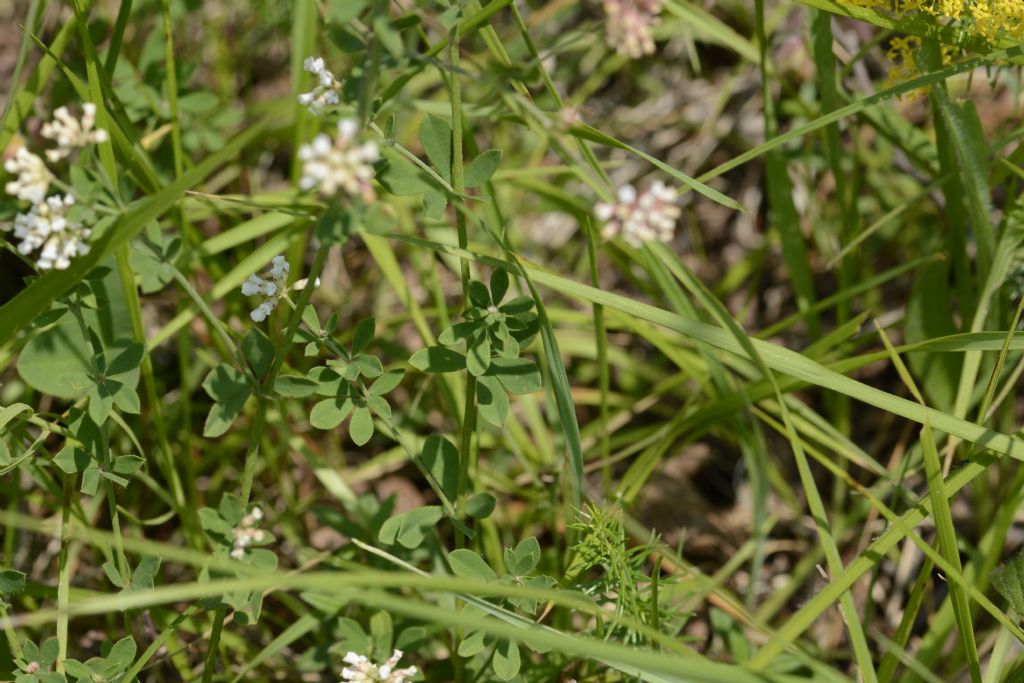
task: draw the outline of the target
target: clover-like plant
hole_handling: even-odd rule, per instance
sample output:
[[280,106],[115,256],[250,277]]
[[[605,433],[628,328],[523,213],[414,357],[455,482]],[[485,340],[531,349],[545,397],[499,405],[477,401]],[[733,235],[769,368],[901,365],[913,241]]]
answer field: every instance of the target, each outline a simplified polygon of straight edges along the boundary
[[490,287],[479,281],[470,281],[469,304],[462,314],[463,319],[444,330],[437,338],[441,345],[421,349],[410,358],[410,364],[423,371],[434,373],[456,372],[465,369],[478,380],[477,398],[481,415],[495,426],[502,427],[507,419],[510,408],[508,393],[520,395],[539,390],[542,385],[539,369],[533,361],[520,357],[521,350],[529,345],[539,331],[539,320],[530,297],[518,296],[502,304],[509,288],[509,278],[504,270],[497,269],[491,274]]
[[375,356],[364,352],[374,337],[376,326],[374,318],[367,318],[356,324],[350,349],[343,348],[331,334],[336,324],[330,320],[324,328],[311,325],[303,339],[310,339],[307,349],[308,354],[311,344],[322,345],[336,355],[323,365],[312,368],[305,376],[284,375],[275,382],[275,391],[282,396],[302,397],[314,394],[326,397],[314,405],[310,414],[310,424],[318,429],[333,430],[350,417],[349,433],[354,443],[362,445],[368,442],[375,430],[373,416],[377,416],[386,422],[391,420],[391,408],[384,396],[398,386],[404,376],[404,370],[396,369],[385,372],[382,362]]
[[51,670],[59,655],[59,641],[55,638],[49,638],[40,647],[31,641],[26,641],[21,644],[21,656],[15,657],[14,662],[17,669],[14,673],[14,683],[66,683],[65,675]]
[[132,637],[128,636],[119,640],[115,643],[105,642],[101,647],[101,656],[91,658],[84,662],[73,659],[67,659],[63,661],[63,666],[68,677],[73,680],[91,683],[111,683],[120,682],[126,671],[134,661],[137,650],[137,645]]

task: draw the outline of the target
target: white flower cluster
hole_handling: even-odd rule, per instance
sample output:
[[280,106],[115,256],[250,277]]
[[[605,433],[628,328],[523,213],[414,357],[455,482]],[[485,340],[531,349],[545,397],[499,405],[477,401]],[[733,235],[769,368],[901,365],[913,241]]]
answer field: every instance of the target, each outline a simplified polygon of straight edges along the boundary
[[26,148],[22,147],[18,149],[14,156],[6,160],[3,168],[9,173],[18,177],[14,180],[10,181],[5,185],[5,191],[16,198],[36,204],[43,203],[50,184],[54,177],[40,157],[32,153]]
[[83,114],[80,120],[73,117],[65,106],[59,107],[54,113],[54,120],[43,125],[41,132],[42,136],[56,142],[58,148],[45,151],[47,158],[52,162],[56,162],[70,155],[75,148],[83,147],[89,144],[95,144],[105,142],[108,138],[107,132],[102,129],[94,129],[95,124],[96,106],[92,103],[84,103],[83,108]]
[[[7,232],[13,229],[15,237],[21,240],[16,247],[25,256],[36,249],[42,248],[37,263],[42,270],[54,268],[61,270],[68,268],[73,257],[89,253],[88,239],[92,231],[69,217],[69,212],[74,203],[74,198],[68,194],[46,197],[54,177],[41,157],[23,147],[4,162],[4,171],[17,177],[4,185],[6,193],[33,205],[27,212],[17,214],[13,225],[6,224],[1,227]],[[68,157],[75,148],[108,140],[106,131],[95,128],[96,106],[91,103],[85,103],[81,120],[75,119],[64,106],[56,109],[54,121],[43,125],[42,135],[56,143],[57,148],[45,151],[47,158],[54,162]]]
[[53,195],[41,202],[32,206],[28,213],[20,213],[16,216],[13,228],[15,237],[22,239],[17,247],[19,252],[26,255],[36,249],[41,248],[38,264],[44,270],[54,268],[61,270],[68,268],[73,257],[89,253],[89,246],[86,242],[92,231],[77,221],[70,220],[67,213],[74,204],[74,198],[70,195]]
[[[256,322],[261,322],[267,318],[281,300],[287,297],[287,281],[290,270],[290,265],[283,255],[277,255],[272,260],[267,279],[254,274],[249,276],[240,289],[244,296],[262,295],[267,298],[255,309],[250,314],[251,319]],[[308,278],[304,278],[297,281],[290,288],[294,290],[300,290],[305,288],[308,282]],[[314,287],[320,287],[320,277],[314,280]]]
[[371,182],[374,173],[373,164],[379,157],[379,149],[374,141],[356,144],[358,125],[354,119],[344,119],[338,123],[338,133],[333,143],[327,134],[316,135],[311,144],[301,145],[297,157],[304,163],[299,187],[304,190],[318,189],[323,196],[332,196],[340,192],[353,196],[360,196],[366,202],[374,201],[375,195]]
[[247,296],[262,295],[266,297],[262,303],[250,313],[251,319],[256,322],[261,322],[266,319],[276,306],[279,301],[287,295],[287,280],[291,267],[283,255],[273,257],[268,280],[254,274],[249,276],[241,288],[243,295]]
[[654,53],[655,49],[653,30],[660,22],[659,16],[662,6],[662,0],[604,0],[604,9],[606,17],[606,43],[621,55],[635,59]]
[[312,115],[318,116],[326,107],[339,104],[339,92],[341,85],[332,72],[327,69],[322,57],[307,57],[304,62],[304,70],[318,77],[318,84],[312,91],[300,94],[297,99],[299,103],[306,107]]
[[595,214],[598,219],[607,223],[601,235],[608,240],[620,234],[629,245],[639,248],[645,242],[655,240],[669,242],[673,237],[676,223],[681,214],[681,209],[676,203],[678,199],[678,191],[668,187],[661,181],[656,181],[650,188],[639,194],[633,186],[627,184],[618,190],[618,202],[613,204],[600,203],[595,206]]
[[247,548],[254,543],[262,543],[266,537],[264,531],[257,528],[258,522],[263,519],[262,509],[255,507],[243,517],[238,526],[234,529],[233,540],[233,548],[230,552],[230,556],[235,559],[242,559],[245,555]]
[[417,668],[413,666],[402,669],[395,669],[396,665],[403,655],[402,651],[396,649],[391,657],[385,663],[378,666],[370,662],[366,656],[352,652],[348,652],[343,659],[352,666],[342,669],[342,680],[359,683],[405,683],[417,673]]

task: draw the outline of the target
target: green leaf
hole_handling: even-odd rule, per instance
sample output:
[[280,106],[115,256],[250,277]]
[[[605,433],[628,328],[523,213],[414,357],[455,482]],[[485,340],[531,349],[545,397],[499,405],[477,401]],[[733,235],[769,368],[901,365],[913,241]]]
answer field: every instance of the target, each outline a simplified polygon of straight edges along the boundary
[[295,375],[287,374],[278,376],[274,383],[274,392],[281,396],[292,398],[299,398],[311,395],[317,390],[318,383],[302,375]]
[[359,321],[354,330],[351,350],[353,355],[358,354],[366,348],[373,339],[375,334],[375,318],[371,317]]
[[93,677],[93,671],[83,663],[73,659],[65,659],[63,665],[67,674],[72,676],[79,680],[91,680]]
[[[371,355],[364,354],[360,354],[353,357],[350,367],[356,372],[367,378],[376,378],[383,374],[383,367],[379,358]],[[355,376],[348,378],[354,380]]]
[[121,388],[120,383],[107,380],[100,383],[91,388],[88,393],[88,413],[90,417],[96,424],[101,425],[105,422],[113,406],[113,396],[116,390]]
[[391,655],[394,636],[394,626],[390,614],[385,611],[381,610],[374,613],[371,617],[369,622],[370,630],[373,642],[374,657],[384,659]]
[[225,364],[221,364],[212,370],[203,381],[203,389],[216,401],[211,408],[204,426],[203,435],[208,438],[215,438],[227,432],[231,425],[241,412],[249,395],[249,385],[244,375],[234,368]]
[[434,115],[427,115],[421,123],[419,131],[419,138],[425,152],[435,169],[445,180],[450,182],[451,178],[452,156],[452,129],[448,122]]
[[225,493],[222,497],[218,506],[218,514],[229,524],[236,527],[241,521],[245,514],[245,509],[240,498],[233,494]]
[[461,640],[457,651],[459,656],[466,657],[472,657],[485,649],[486,645],[486,635],[484,631],[474,631]]
[[97,494],[101,477],[99,465],[93,460],[82,473],[82,477],[80,491],[86,495],[93,496]]
[[399,196],[412,196],[430,192],[438,192],[443,189],[434,179],[421,168],[413,164],[392,149],[386,148],[380,154],[386,161],[386,165],[377,175],[377,179],[389,193]]
[[539,391],[542,387],[542,381],[539,369],[533,361],[523,358],[494,358],[486,375],[495,377],[505,389],[514,394],[521,395]]
[[492,658],[492,667],[496,675],[500,680],[507,681],[515,677],[519,672],[521,665],[520,653],[518,644],[509,640],[500,640]]
[[253,326],[249,328],[241,341],[241,349],[242,353],[257,379],[262,380],[270,368],[274,360],[275,349],[273,344],[259,328]]
[[107,367],[105,373],[108,377],[127,374],[138,370],[141,364],[145,351],[144,345],[140,343],[132,343],[115,357]]
[[10,569],[0,571],[0,595],[14,595],[24,590],[26,585],[26,574],[16,570]]
[[318,366],[310,370],[307,376],[312,380],[318,384],[315,393],[322,396],[335,396],[344,394],[343,389],[348,389],[348,384],[335,369],[330,367]]
[[401,369],[395,369],[387,372],[374,381],[368,389],[368,394],[372,396],[381,396],[390,392],[398,386],[404,376],[405,371]]
[[490,281],[490,294],[492,302],[497,306],[505,296],[508,290],[510,281],[507,273],[504,269],[496,268],[492,270]]
[[74,400],[83,396],[94,383],[91,363],[92,351],[84,339],[73,316],[68,315],[63,317],[56,325],[33,336],[20,353],[16,366],[23,381],[42,393],[66,400]]
[[466,166],[464,174],[464,184],[466,188],[479,188],[489,181],[499,166],[502,156],[501,150],[492,149],[483,152],[478,155]]
[[[954,312],[949,303],[952,296],[949,285],[949,262],[944,259],[924,264],[919,268],[906,305],[904,335],[908,343],[920,342],[953,334],[957,331],[953,316]],[[913,370],[930,402],[940,409],[948,410],[953,407],[957,383],[964,357],[957,354],[922,351],[907,354],[907,362]]]
[[472,579],[484,581],[496,581],[498,577],[491,567],[486,563],[480,555],[468,549],[458,549],[451,552],[448,559],[453,574],[462,578]]
[[124,581],[113,560],[102,563],[102,570],[112,585],[120,589],[124,589]]
[[319,242],[325,245],[339,245],[345,243],[356,228],[357,209],[343,210],[334,203],[330,203],[327,208],[315,223],[314,234]]
[[133,414],[140,414],[141,410],[141,405],[138,394],[135,388],[126,384],[121,384],[116,390],[113,396],[114,405],[122,412]]
[[1024,615],[1024,552],[1018,552],[1010,561],[992,571],[991,576],[992,584],[1000,594],[1006,599],[1010,606],[1018,616]]
[[228,364],[221,364],[210,371],[202,383],[203,388],[210,397],[218,402],[224,403],[236,400],[241,396],[248,397],[249,389],[248,381],[243,373]]
[[404,55],[404,48],[400,34],[392,25],[387,16],[382,14],[375,17],[373,24],[373,30],[375,38],[380,41],[380,43],[395,60],[401,60]]
[[88,452],[71,446],[66,446],[53,458],[53,463],[64,472],[67,474],[75,474],[81,472],[88,466],[92,459]]
[[155,584],[155,580],[158,574],[161,562],[159,558],[151,556],[145,556],[140,560],[136,569],[132,574],[130,590],[145,590],[154,588]]
[[467,501],[465,510],[467,515],[474,519],[480,520],[488,518],[494,511],[496,504],[496,499],[490,493],[481,493],[474,496]]
[[355,406],[350,398],[334,397],[321,401],[314,405],[310,415],[310,424],[315,428],[327,430],[335,428],[351,414]]
[[222,543],[230,543],[233,535],[233,526],[229,523],[215,510],[211,508],[205,507],[199,510],[199,518],[203,529],[212,536]]
[[133,661],[137,650],[136,643],[132,637],[128,636],[118,641],[114,644],[106,658],[108,662],[122,669],[127,668]]
[[447,346],[451,346],[459,343],[471,337],[473,333],[481,328],[481,323],[474,321],[465,321],[456,323],[442,331],[438,337],[439,342]]
[[525,296],[520,296],[512,299],[506,303],[499,306],[499,310],[507,315],[513,316],[522,314],[533,310],[535,303],[531,297]]
[[133,474],[139,470],[145,462],[144,458],[134,455],[123,455],[114,458],[112,469],[114,473],[127,476]]
[[480,334],[478,338],[471,341],[467,350],[466,361],[466,366],[471,374],[478,377],[484,374],[490,366],[491,360],[491,348],[488,334]]
[[485,309],[491,305],[491,297],[487,287],[481,282],[472,279],[469,284],[469,297],[471,302],[476,306]]
[[425,533],[436,525],[443,517],[443,509],[439,506],[423,506],[390,518],[382,525],[377,538],[383,543],[390,545],[400,545],[408,549],[414,549],[420,546],[425,538]]
[[365,399],[366,406],[370,409],[371,412],[377,415],[386,421],[391,419],[392,414],[391,407],[385,399],[379,396],[369,395]]
[[332,2],[328,4],[327,17],[329,22],[342,23],[347,22],[359,16],[369,4],[368,0],[345,0],[342,2]]
[[449,500],[453,500],[458,496],[459,457],[457,447],[446,438],[436,434],[432,434],[425,440],[421,453],[421,459],[427,471],[431,473],[434,479]]
[[447,197],[444,192],[436,189],[428,189],[423,195],[424,218],[435,220],[440,220],[444,218],[445,210],[448,202]]
[[374,430],[373,418],[369,409],[365,407],[357,407],[354,411],[349,426],[349,434],[355,444],[359,446],[365,445],[369,441],[373,434]]
[[481,416],[493,425],[500,428],[504,426],[510,411],[510,402],[505,389],[495,376],[484,376],[478,377],[477,400]]
[[39,656],[39,661],[44,667],[48,667],[55,663],[59,654],[59,640],[55,637],[50,637],[41,645]]
[[466,365],[466,357],[457,352],[440,346],[435,346],[422,349],[413,354],[409,361],[412,366],[424,372],[437,373],[453,372],[464,369]]
[[16,403],[0,408],[0,429],[2,429],[8,425],[15,417],[24,412],[32,413],[33,412],[30,406],[24,403]]
[[504,560],[509,573],[516,576],[524,576],[531,573],[540,560],[541,552],[539,544],[534,536],[521,541],[514,549],[506,549],[504,553]]

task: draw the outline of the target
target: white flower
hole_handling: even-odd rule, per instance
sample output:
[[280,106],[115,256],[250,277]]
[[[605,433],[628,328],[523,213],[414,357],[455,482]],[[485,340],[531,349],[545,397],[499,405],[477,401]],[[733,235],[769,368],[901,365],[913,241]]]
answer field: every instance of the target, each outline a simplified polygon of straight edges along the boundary
[[46,151],[47,158],[52,162],[56,162],[70,155],[75,147],[83,147],[89,144],[105,142],[108,138],[107,132],[102,129],[94,129],[95,124],[96,106],[92,103],[84,103],[81,121],[71,115],[66,107],[59,107],[54,113],[54,120],[43,125],[41,132],[42,136],[56,142],[58,148]]
[[675,225],[681,214],[681,209],[676,203],[678,196],[677,190],[667,187],[662,181],[655,181],[647,191],[638,194],[634,186],[626,185],[618,190],[618,202],[613,204],[600,203],[595,206],[595,214],[598,219],[607,223],[601,235],[607,240],[619,235],[632,246],[639,248],[644,242],[656,240],[668,243],[673,238]]
[[304,62],[304,70],[318,76],[318,84],[312,91],[300,94],[297,99],[300,104],[307,107],[308,111],[315,116],[320,114],[326,107],[335,105],[340,102],[338,92],[342,85],[326,67],[322,57],[307,57]]
[[299,186],[304,190],[318,189],[323,196],[331,196],[341,192],[351,196],[361,196],[367,203],[376,197],[371,184],[374,171],[372,164],[379,158],[378,146],[372,141],[356,145],[357,123],[350,118],[339,122],[337,135],[332,145],[330,138],[324,134],[317,135],[311,143],[300,147],[298,157],[304,164]]
[[256,528],[258,522],[263,519],[262,509],[255,507],[240,520],[239,524],[233,531],[233,547],[229,555],[235,559],[242,559],[245,555],[247,547],[255,543],[261,543],[267,538],[264,531]]
[[290,270],[290,266],[283,255],[273,257],[268,280],[254,274],[250,275],[242,285],[241,290],[244,296],[264,295],[266,299],[249,315],[254,322],[261,322],[266,319],[287,292],[287,281]]
[[604,0],[606,39],[607,44],[615,49],[619,54],[635,59],[654,53],[655,45],[652,31],[660,22],[661,0]]
[[7,172],[18,176],[16,180],[8,182],[5,187],[5,192],[22,200],[26,200],[36,204],[42,203],[48,190],[53,177],[42,159],[25,148],[18,149],[14,157],[7,159],[4,164],[4,168]]
[[342,669],[342,680],[360,683],[407,683],[407,680],[417,673],[417,668],[413,666],[403,669],[395,669],[396,665],[403,655],[402,651],[395,649],[391,658],[379,666],[370,662],[366,656],[349,651],[342,660],[352,666]]
[[39,268],[46,270],[53,268],[60,270],[68,268],[73,257],[89,253],[89,246],[86,242],[92,231],[79,222],[68,219],[67,212],[74,204],[74,198],[69,195],[56,195],[32,206],[29,212],[17,214],[13,226],[5,226],[4,230],[9,230],[13,227],[15,237],[21,240],[17,247],[19,252],[26,255],[41,247],[38,263]]

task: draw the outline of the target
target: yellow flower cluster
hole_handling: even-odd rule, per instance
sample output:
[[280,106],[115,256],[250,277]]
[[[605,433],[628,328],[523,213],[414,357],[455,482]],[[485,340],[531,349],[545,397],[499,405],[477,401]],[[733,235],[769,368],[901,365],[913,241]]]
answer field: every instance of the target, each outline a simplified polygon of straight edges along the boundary
[[993,41],[1000,38],[1007,38],[1017,40],[1024,39],[1024,0],[847,0],[848,4],[874,9],[881,9],[893,11],[898,15],[910,14],[916,12],[926,14],[963,29],[968,34],[987,41]]
[[982,0],[972,5],[972,13],[974,33],[983,38],[990,41],[999,37],[1001,32],[1006,37],[1018,40],[1024,38],[1024,0]]
[[[845,0],[848,4],[895,13],[899,16],[911,14],[926,15],[945,25],[961,30],[964,35],[990,42],[1000,39],[1024,40],[1024,0]],[[911,79],[919,75],[913,54],[921,45],[920,39],[914,36],[891,38],[887,56],[893,65],[884,84],[886,88]],[[949,64],[956,50],[955,46],[942,45],[943,64]],[[927,92],[923,87],[908,94],[911,99]]]
[[[891,38],[888,51],[886,55],[892,66],[882,87],[887,89],[914,78],[920,74],[914,59],[913,52],[921,46],[920,38],[915,36],[897,37]],[[907,97],[912,100],[919,96],[927,94],[927,88],[919,88],[907,93]]]

